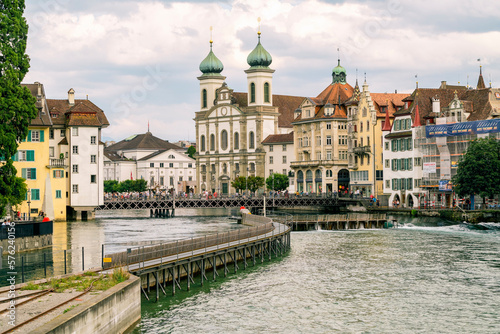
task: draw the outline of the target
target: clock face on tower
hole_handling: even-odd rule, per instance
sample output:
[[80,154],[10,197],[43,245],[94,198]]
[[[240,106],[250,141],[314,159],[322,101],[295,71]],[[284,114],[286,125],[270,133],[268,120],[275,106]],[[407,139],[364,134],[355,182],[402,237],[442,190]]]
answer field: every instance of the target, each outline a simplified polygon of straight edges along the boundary
[[221,109],[221,113],[223,117],[224,116],[227,114],[227,107],[226,109],[225,107]]

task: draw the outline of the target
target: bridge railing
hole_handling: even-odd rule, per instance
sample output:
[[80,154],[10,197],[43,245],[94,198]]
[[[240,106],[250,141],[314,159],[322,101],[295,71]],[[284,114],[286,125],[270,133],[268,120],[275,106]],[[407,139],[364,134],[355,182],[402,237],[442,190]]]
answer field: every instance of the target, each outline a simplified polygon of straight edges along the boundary
[[237,241],[243,242],[247,239],[268,233],[274,229],[273,223],[267,223],[227,232],[208,235],[205,236],[168,242],[150,246],[141,246],[130,248],[123,252],[104,255],[108,262],[103,262],[104,269],[138,263],[144,267],[145,261],[156,259],[161,259],[160,265],[164,258],[174,256],[178,259],[182,256],[189,256],[190,251],[193,255],[195,251],[202,249],[206,250],[211,247],[218,247],[215,249],[222,249]]

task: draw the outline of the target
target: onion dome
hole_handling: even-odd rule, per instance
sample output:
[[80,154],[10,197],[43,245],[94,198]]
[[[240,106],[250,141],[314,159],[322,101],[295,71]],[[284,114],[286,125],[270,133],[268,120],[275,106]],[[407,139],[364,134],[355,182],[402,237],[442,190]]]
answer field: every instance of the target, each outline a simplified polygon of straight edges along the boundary
[[268,68],[268,66],[272,63],[272,59],[271,55],[267,52],[261,44],[260,41],[260,30],[258,33],[258,43],[257,45],[252,52],[248,55],[247,59],[247,63],[252,67],[250,68]]
[[201,62],[199,68],[201,72],[205,75],[217,75],[221,73],[223,69],[223,65],[221,61],[216,57],[212,50],[212,41],[210,41],[210,51],[206,58]]
[[340,65],[340,59],[338,59],[338,66],[335,67],[332,71],[332,76],[333,80],[332,82],[333,84],[336,83],[346,84],[346,72],[345,68]]

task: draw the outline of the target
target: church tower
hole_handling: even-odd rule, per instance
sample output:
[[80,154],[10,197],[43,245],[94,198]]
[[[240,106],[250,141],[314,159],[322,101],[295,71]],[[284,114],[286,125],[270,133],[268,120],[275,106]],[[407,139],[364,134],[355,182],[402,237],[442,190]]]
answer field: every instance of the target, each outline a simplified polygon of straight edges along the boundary
[[251,53],[247,56],[247,62],[251,67],[244,72],[247,73],[248,93],[248,106],[254,106],[259,105],[268,106],[272,106],[272,81],[274,70],[270,69],[269,66],[272,62],[272,56],[265,50],[260,41],[261,36],[261,32],[258,30],[258,44]]
[[210,51],[206,58],[200,63],[199,69],[203,73],[198,79],[200,82],[200,110],[205,111],[209,109],[214,106],[214,102],[216,95],[216,90],[222,86],[226,77],[225,77],[220,74],[223,69],[223,65],[221,61],[216,57],[212,50],[213,41],[210,39]]

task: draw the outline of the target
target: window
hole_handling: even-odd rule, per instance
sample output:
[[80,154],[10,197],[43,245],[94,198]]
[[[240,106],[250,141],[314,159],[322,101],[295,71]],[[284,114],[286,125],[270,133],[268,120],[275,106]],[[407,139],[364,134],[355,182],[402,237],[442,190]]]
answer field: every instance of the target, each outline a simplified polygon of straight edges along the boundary
[[383,171],[381,170],[376,170],[376,180],[378,181],[383,180]]
[[233,145],[235,150],[239,149],[239,134],[240,133],[236,132],[234,134],[234,145]]
[[154,168],[154,163],[150,163],[150,168]]
[[54,152],[54,147],[49,147],[49,157],[53,158],[55,153]]
[[389,142],[385,142],[385,150],[389,150]]
[[269,145],[269,152],[273,152],[273,145]]
[[55,194],[55,198],[58,199],[62,198],[61,190],[56,190]]
[[287,175],[287,169],[283,169],[282,172],[283,175]]
[[72,185],[72,193],[78,193],[78,185]]
[[255,103],[255,85],[256,84],[252,83],[250,85],[250,103]]
[[60,137],[64,138],[65,136],[65,130],[63,129],[64,130],[60,130]]
[[202,152],[206,151],[205,150],[205,137],[203,134],[200,138],[201,153]]
[[72,130],[72,136],[78,136],[78,129],[77,127],[73,127]]
[[53,178],[64,178],[64,171],[62,170],[54,170],[53,173]]
[[207,91],[208,90],[204,89],[202,91],[202,108],[207,108]]
[[72,153],[74,154],[78,154],[78,146],[73,146],[72,149]]
[[273,164],[273,156],[270,156],[269,159],[269,164]]
[[385,167],[388,168],[390,167],[390,164],[389,159],[386,159],[385,162]]
[[210,150],[213,151],[215,150],[215,136],[216,135],[212,134],[210,136]]
[[192,181],[193,177],[191,176],[189,176],[188,179],[188,181]]
[[97,181],[96,175],[91,175],[90,182],[92,183],[96,183],[97,182],[96,179]]
[[162,176],[160,176],[160,186],[163,186],[164,184],[164,177]]
[[30,135],[28,133],[28,141],[35,142],[43,142],[43,130],[30,130],[29,133],[31,132],[31,140],[29,140]]
[[223,150],[227,150],[228,146],[228,134],[226,130],[223,130],[221,133],[221,149]]
[[49,139],[54,139],[54,129],[49,129]]
[[174,167],[174,164],[173,163],[169,163],[169,167],[172,168]]
[[326,170],[326,177],[332,177],[333,173],[332,170]]
[[390,188],[390,180],[386,180],[385,186],[386,188]]
[[31,198],[32,202],[34,200],[40,200],[40,190],[38,189],[31,189]]
[[250,132],[249,135],[249,147],[250,149],[254,149],[255,147],[255,143],[254,132]]
[[78,165],[76,164],[75,163],[72,167],[72,172],[74,173],[78,173]]
[[272,175],[274,173],[273,169],[270,169],[269,171],[269,175]]
[[160,163],[159,166],[161,168],[165,167],[164,166],[164,163]]
[[179,176],[179,181],[183,181],[183,177],[181,176]]
[[35,156],[34,150],[20,150],[14,155],[13,160],[16,161],[35,161],[35,159],[34,154]]
[[369,122],[367,119],[366,124],[366,130],[369,131]]
[[418,157],[414,158],[414,165],[416,166],[420,166],[422,165],[421,160],[421,158],[416,158]]
[[326,160],[331,160],[332,158],[332,152],[331,150],[327,150],[326,153]]
[[333,127],[332,126],[331,122],[330,122],[326,124],[326,129],[329,130]]
[[285,163],[283,164],[287,163],[287,156],[282,156],[282,163]]
[[268,91],[270,91],[269,87],[270,89],[269,83],[266,82],[264,85],[264,102],[269,103],[270,101],[270,92]]
[[26,180],[36,180],[36,168],[22,168],[22,178],[24,178]]
[[91,145],[95,145],[96,143],[96,136],[91,136]]
[[321,136],[316,136],[316,145],[319,146],[321,145]]
[[188,168],[192,168],[192,163],[188,163]]
[[331,135],[327,135],[326,138],[326,145],[332,145],[332,139]]
[[282,146],[282,151],[285,152],[287,151],[287,146],[288,145],[284,144]]
[[174,185],[174,177],[170,177],[169,180],[169,185],[172,186]]

